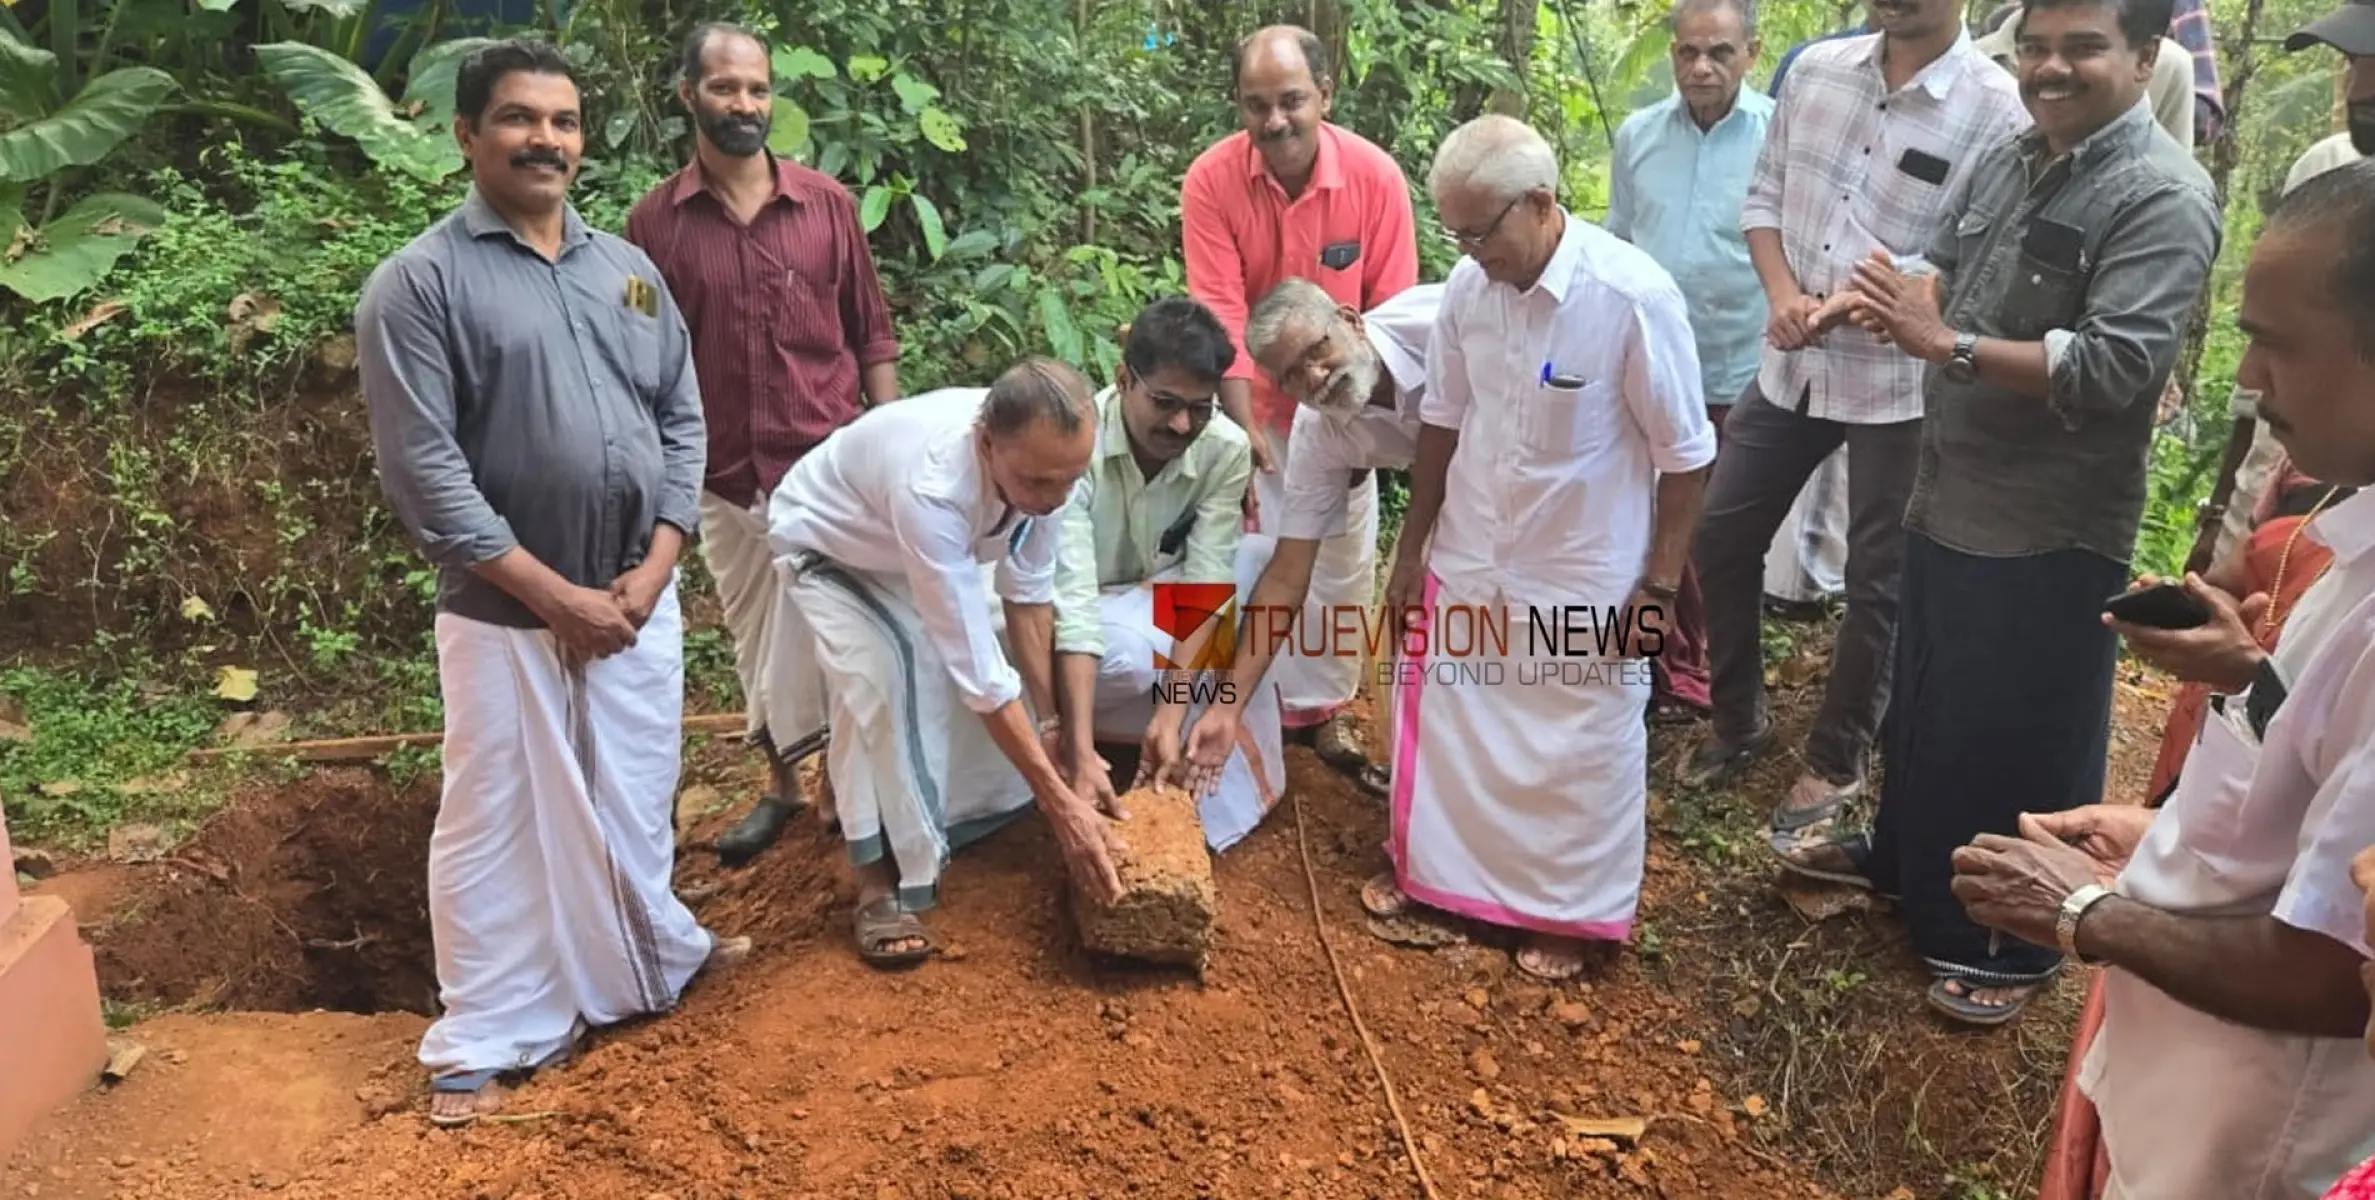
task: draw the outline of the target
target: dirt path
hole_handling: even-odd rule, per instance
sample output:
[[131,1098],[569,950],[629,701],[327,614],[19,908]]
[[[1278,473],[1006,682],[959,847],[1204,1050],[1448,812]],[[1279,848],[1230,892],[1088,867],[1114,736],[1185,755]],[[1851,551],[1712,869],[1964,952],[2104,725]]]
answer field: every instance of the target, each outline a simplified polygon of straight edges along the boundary
[[[909,976],[876,975],[850,951],[839,849],[809,820],[748,872],[722,874],[691,852],[679,877],[713,927],[756,936],[760,950],[738,974],[696,990],[673,1017],[608,1032],[578,1066],[531,1083],[508,1106],[531,1119],[450,1133],[429,1129],[412,1051],[424,1019],[416,1015],[244,1014],[158,1017],[127,1031],[154,1052],[128,1082],[84,1096],[0,1170],[0,1197],[457,1197],[1006,1197],[1221,1196],[1400,1197],[1420,1194],[1313,928],[1293,809],[1285,807],[1216,866],[1225,908],[1208,978],[1092,962],[1079,953],[1059,901],[1060,872],[1042,824],[1029,820],[959,857],[933,921],[950,953]],[[1762,807],[1730,796],[1658,801],[1639,944],[1594,982],[1555,989],[1526,981],[1502,950],[1476,944],[1425,952],[1387,946],[1365,935],[1354,891],[1380,865],[1385,812],[1299,748],[1289,754],[1327,924],[1443,1197],[1773,1197],[1850,1195],[1999,1196],[1938,1165],[1972,1158],[1986,1187],[2008,1182],[2058,1073],[2067,1017],[2047,1011],[2002,1038],[1949,1033],[1921,1015],[1892,922],[1852,919],[1812,927],[1773,898],[1770,874],[1740,849]],[[252,815],[220,822],[328,888],[354,888],[308,830],[345,823]],[[292,961],[246,973],[191,949],[215,995],[313,996],[287,979]],[[2130,780],[2152,752],[2144,693],[2124,694],[2115,779]],[[747,793],[747,764],[713,747],[697,763],[733,803],[695,833],[713,836]],[[1560,1117],[1645,1119],[1638,1146],[1620,1147],[1573,1134]],[[406,846],[427,795],[380,803],[407,826],[387,841]],[[336,972],[366,930],[304,952]],[[161,884],[112,882],[135,908]],[[391,977],[377,986],[395,1004],[418,980]],[[223,888],[180,867],[181,887]]]

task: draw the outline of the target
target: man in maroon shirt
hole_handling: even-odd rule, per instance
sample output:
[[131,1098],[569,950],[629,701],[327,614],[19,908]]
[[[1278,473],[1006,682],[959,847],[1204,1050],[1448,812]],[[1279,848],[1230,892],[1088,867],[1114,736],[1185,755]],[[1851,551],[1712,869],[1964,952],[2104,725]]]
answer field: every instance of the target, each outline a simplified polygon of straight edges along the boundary
[[686,41],[679,98],[695,119],[696,159],[640,200],[628,219],[626,237],[653,258],[689,326],[709,440],[700,539],[732,636],[752,742],[767,750],[774,784],[749,815],[716,844],[722,862],[739,866],[772,844],[803,801],[792,764],[823,745],[824,730],[770,728],[766,659],[782,595],[767,537],[766,500],[794,461],[868,406],[896,399],[898,343],[853,200],[838,180],[767,152],[773,95],[769,49],[753,34],[728,24],[697,28]]

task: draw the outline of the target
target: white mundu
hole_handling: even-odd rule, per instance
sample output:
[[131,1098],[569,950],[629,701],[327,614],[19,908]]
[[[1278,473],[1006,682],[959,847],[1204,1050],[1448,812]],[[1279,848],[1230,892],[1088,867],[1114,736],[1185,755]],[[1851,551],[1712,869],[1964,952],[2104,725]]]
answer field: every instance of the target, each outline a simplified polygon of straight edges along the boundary
[[[1417,654],[1396,665],[1390,851],[1401,892],[1422,903],[1477,919],[1559,937],[1622,940],[1634,919],[1646,848],[1646,706],[1652,682],[1647,660],[1557,656],[1528,642],[1528,606],[1582,605],[1603,613],[1627,604],[1649,561],[1657,476],[1705,468],[1717,448],[1701,397],[1701,373],[1683,299],[1671,277],[1642,251],[1568,213],[1560,241],[1536,284],[1524,292],[1490,282],[1472,258],[1462,260],[1449,279],[1429,351],[1424,423],[1460,432],[1426,566],[1426,612],[1505,612],[1511,616],[1506,652],[1446,627],[1442,648],[1477,651],[1463,660]],[[1456,613],[1444,626],[1472,624]]]
[[897,863],[901,906],[912,912],[935,904],[940,873],[951,851],[997,828],[1033,802],[1031,790],[976,718],[1022,696],[1022,684],[1004,646],[1002,612],[989,593],[1022,604],[1051,604],[1058,522],[1019,513],[1001,500],[978,455],[976,423],[987,388],[942,389],[873,409],[836,431],[792,468],[769,501],[769,528],[790,597],[770,646],[770,729],[832,728],[825,764],[851,860],[862,867],[890,854]]
[[434,1074],[536,1064],[569,1047],[584,1029],[670,1009],[715,942],[673,892],[673,809],[680,766],[683,685],[681,612],[671,583],[629,649],[569,670],[550,630],[506,627],[441,611],[434,620],[445,712],[442,801],[429,852],[429,906],[445,1012],[423,1037],[419,1058]]
[[[1370,608],[1376,596],[1377,486],[1373,472],[1365,475],[1358,486],[1350,486],[1349,471],[1333,473],[1333,485],[1346,516],[1340,532],[1320,540],[1304,611],[1308,621],[1325,622],[1327,613]],[[1287,720],[1297,726],[1318,723],[1309,715],[1331,711],[1352,700],[1359,688],[1361,658],[1325,652],[1306,656],[1289,645],[1277,657],[1264,681],[1277,687]],[[1255,474],[1255,491],[1258,508],[1256,534],[1276,538],[1282,514],[1288,506],[1287,485],[1307,427],[1300,406],[1283,442],[1272,445],[1279,469]]]

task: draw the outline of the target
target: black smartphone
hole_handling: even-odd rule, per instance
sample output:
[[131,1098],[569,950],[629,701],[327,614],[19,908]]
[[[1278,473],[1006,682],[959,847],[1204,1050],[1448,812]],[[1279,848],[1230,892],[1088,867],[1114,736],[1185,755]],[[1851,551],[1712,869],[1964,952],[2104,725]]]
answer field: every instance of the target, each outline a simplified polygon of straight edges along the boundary
[[2123,593],[2108,598],[2102,606],[2105,612],[2120,621],[2145,627],[2174,630],[2195,628],[2207,624],[2212,615],[2208,607],[2179,584],[2161,583],[2145,589]]

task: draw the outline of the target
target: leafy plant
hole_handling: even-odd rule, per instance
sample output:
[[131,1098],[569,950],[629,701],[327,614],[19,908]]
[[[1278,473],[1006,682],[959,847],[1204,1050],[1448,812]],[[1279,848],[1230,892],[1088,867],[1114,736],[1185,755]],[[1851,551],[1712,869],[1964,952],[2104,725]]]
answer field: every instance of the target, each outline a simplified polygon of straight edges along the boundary
[[400,107],[369,72],[335,52],[301,42],[278,42],[253,47],[259,62],[302,112],[329,131],[354,140],[379,168],[399,170],[430,183],[453,174],[463,164],[460,152],[447,127],[454,116],[456,77],[461,59],[488,41],[478,37],[442,43],[417,55],[405,101]]
[[[36,303],[73,296],[96,284],[140,238],[163,222],[163,212],[148,200],[115,192],[89,196],[58,217],[69,171],[99,163],[140,130],[178,86],[168,74],[149,67],[123,67],[94,78],[69,97],[64,94],[57,55],[0,32],[0,286]],[[43,198],[37,215],[29,217],[24,204],[35,186]]]

